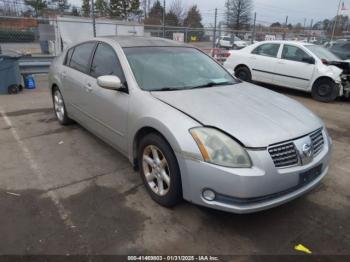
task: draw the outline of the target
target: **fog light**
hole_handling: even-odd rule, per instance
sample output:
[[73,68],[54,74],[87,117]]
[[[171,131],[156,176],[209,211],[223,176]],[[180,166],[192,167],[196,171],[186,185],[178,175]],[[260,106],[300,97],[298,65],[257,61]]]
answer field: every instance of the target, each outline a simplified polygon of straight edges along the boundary
[[209,189],[205,189],[202,193],[204,199],[208,201],[213,201],[215,198],[216,197],[215,192]]

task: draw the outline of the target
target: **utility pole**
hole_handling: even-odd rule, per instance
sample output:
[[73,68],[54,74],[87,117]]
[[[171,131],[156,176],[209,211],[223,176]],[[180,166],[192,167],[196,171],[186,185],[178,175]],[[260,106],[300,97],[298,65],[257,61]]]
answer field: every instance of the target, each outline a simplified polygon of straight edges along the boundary
[[253,29],[251,40],[251,44],[254,44],[256,32],[256,11],[254,14]]
[[288,21],[288,15],[287,17],[286,15],[285,26],[283,34],[283,40],[285,40],[286,32]]
[[37,0],[35,6],[35,12],[36,18],[40,15],[38,13],[39,11],[38,8],[39,10],[38,6],[39,2],[38,4],[38,0]]
[[215,17],[214,24],[213,39],[213,48],[215,48],[216,38],[216,33],[217,19],[217,8],[215,8]]
[[336,26],[339,14],[341,2],[341,0],[339,0],[339,2],[337,12],[334,23],[333,24],[333,28],[330,42],[334,41],[333,40],[336,28]]
[[95,15],[94,4],[94,0],[91,0],[91,9],[92,15],[91,13],[92,18],[93,30],[93,36],[96,37],[96,26]]
[[165,0],[163,2],[163,9],[164,7],[163,12],[163,38],[165,38],[165,17],[166,13],[165,15],[166,11],[166,4]]
[[310,30],[309,30],[307,42],[311,41],[310,40],[312,27],[313,25],[313,19],[311,19],[310,26]]

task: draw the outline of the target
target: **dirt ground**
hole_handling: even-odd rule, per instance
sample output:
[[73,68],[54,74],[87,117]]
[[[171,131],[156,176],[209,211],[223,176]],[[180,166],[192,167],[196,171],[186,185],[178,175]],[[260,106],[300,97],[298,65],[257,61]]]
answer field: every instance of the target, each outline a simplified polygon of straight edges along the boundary
[[185,202],[172,209],[162,208],[149,198],[138,174],[134,172],[126,158],[78,125],[61,127],[55,119],[45,78],[38,79],[39,87],[35,90],[25,90],[22,94],[9,96],[5,95],[0,96],[0,190],[0,254],[193,254],[240,255],[297,254],[293,247],[297,244],[303,244],[315,254],[326,255],[350,255],[350,102],[341,100],[327,104],[314,101],[308,94],[273,88],[301,102],[324,120],[333,140],[333,153],[330,170],[320,186],[307,195],[280,207],[251,215],[238,215],[206,209]]

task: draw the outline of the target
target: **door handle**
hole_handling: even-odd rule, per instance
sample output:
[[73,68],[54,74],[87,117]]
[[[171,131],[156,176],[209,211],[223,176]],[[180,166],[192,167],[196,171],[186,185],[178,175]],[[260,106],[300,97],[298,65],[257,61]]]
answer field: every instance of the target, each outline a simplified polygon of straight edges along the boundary
[[89,83],[87,84],[86,84],[85,88],[87,92],[91,92],[93,89],[90,83]]
[[278,61],[278,64],[286,64],[282,61]]

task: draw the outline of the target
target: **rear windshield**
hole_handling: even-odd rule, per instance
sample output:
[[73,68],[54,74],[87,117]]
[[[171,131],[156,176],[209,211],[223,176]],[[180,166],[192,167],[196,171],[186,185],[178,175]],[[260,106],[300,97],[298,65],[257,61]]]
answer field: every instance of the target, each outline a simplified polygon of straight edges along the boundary
[[327,61],[336,61],[341,60],[341,59],[331,52],[325,48],[321,46],[315,45],[305,45],[305,47],[311,51],[313,53],[320,59],[323,59]]

